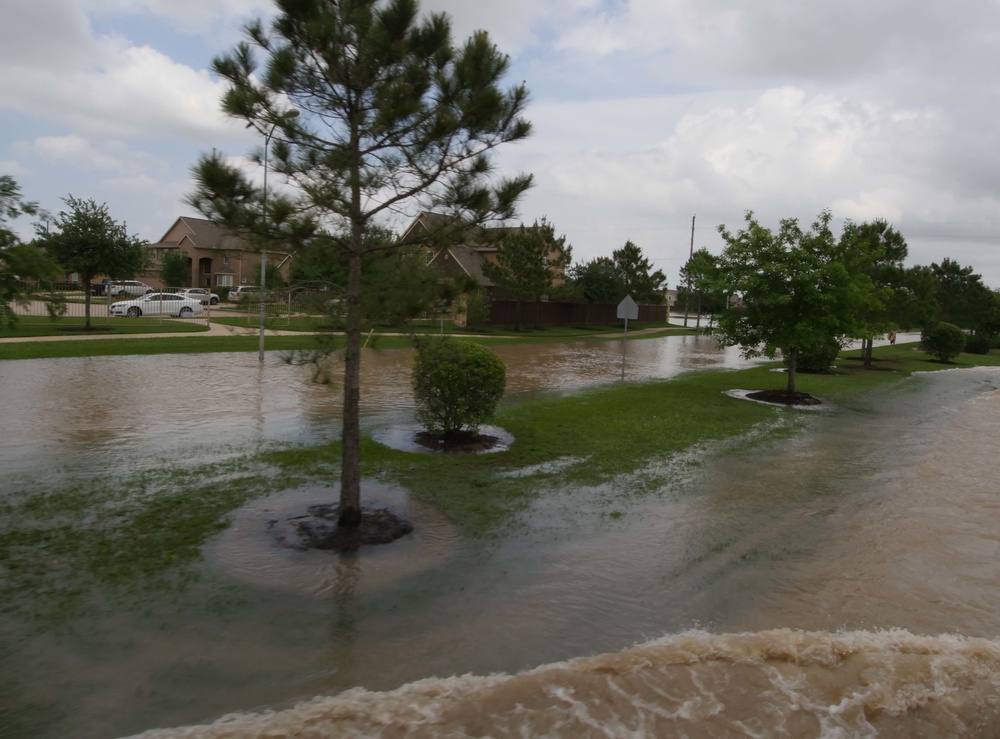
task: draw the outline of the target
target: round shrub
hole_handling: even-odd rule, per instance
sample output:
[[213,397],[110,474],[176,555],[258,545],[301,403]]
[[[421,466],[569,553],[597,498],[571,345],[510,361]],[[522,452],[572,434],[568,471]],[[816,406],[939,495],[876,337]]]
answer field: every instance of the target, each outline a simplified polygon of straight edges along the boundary
[[959,355],[965,346],[966,338],[965,333],[956,325],[945,322],[940,322],[922,330],[921,339],[922,350],[932,355],[944,362],[949,361]]
[[[837,339],[831,337],[800,348],[796,364],[796,370],[805,373],[820,373],[828,371],[838,356],[841,350],[841,344]],[[786,367],[790,364],[790,357],[783,351],[783,361]]]
[[995,336],[984,333],[977,333],[966,337],[964,351],[974,354],[984,355],[988,354],[995,344],[996,340]]
[[465,431],[475,433],[481,425],[493,417],[497,405],[505,390],[506,370],[502,361],[487,348],[471,342],[452,339],[434,339],[419,346],[412,375],[418,420],[431,432],[452,435]]

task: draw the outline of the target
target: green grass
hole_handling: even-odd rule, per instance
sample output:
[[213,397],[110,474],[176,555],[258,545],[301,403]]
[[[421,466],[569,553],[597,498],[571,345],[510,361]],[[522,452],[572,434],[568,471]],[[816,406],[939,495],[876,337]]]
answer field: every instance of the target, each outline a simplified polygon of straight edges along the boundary
[[[14,325],[0,324],[0,338],[55,337],[76,337],[87,334],[84,330],[86,320],[82,317],[61,317],[53,320],[48,317],[36,316],[20,316]],[[103,317],[91,319],[92,335],[118,335],[173,332],[182,333],[204,332],[208,329],[200,323],[187,322],[177,319],[110,319]]]

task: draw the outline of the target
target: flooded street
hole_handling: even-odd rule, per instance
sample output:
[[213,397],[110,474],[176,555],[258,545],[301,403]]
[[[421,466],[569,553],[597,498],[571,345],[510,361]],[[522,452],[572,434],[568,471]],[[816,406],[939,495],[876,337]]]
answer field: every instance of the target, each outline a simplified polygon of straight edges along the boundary
[[[981,707],[998,703],[1000,604],[1000,508],[991,468],[1000,420],[1000,371],[981,369],[919,375],[825,413],[809,415],[804,433],[752,446],[694,450],[682,459],[662,460],[655,491],[637,483],[647,470],[590,490],[553,488],[526,510],[514,534],[485,541],[465,539],[432,509],[409,504],[397,489],[369,488],[377,499],[405,507],[419,528],[393,551],[337,557],[279,549],[259,536],[262,527],[316,493],[295,489],[256,500],[233,515],[233,525],[207,546],[198,579],[181,595],[166,590],[99,623],[84,623],[66,633],[38,633],[27,623],[4,623],[5,703],[46,716],[45,736],[107,737],[213,720],[230,711],[246,712],[216,736],[297,736],[308,726],[346,736],[375,736],[398,720],[413,736],[507,734],[547,736],[693,735],[881,736],[996,735],[997,717]],[[252,354],[7,362],[0,365],[0,395],[8,404],[0,420],[1,495],[18,493],[29,483],[44,490],[84,474],[113,480],[152,465],[221,464],[263,443],[324,440],[338,434],[339,393],[270,356],[262,369]],[[508,366],[509,402],[619,379],[622,345],[611,342],[495,347]],[[720,352],[709,338],[679,337],[628,343],[627,378],[667,377],[687,369],[741,366],[736,351]],[[363,421],[369,431],[408,420],[410,351],[389,350],[365,356]],[[269,717],[256,712],[355,688],[367,689],[321,699]]]

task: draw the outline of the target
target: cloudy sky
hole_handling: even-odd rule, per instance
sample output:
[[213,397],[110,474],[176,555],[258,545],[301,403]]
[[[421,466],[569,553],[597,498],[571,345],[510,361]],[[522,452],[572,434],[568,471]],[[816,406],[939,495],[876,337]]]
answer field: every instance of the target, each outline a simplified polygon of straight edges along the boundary
[[[908,238],[911,264],[929,264],[950,257],[975,268],[991,286],[1000,288],[1000,3],[995,0],[845,0],[804,3],[768,0],[423,0],[423,8],[451,13],[458,39],[484,27],[512,60],[510,82],[526,81],[533,98],[527,116],[535,126],[531,140],[497,152],[503,170],[534,172],[537,184],[522,203],[522,220],[547,216],[572,245],[575,262],[607,254],[631,238],[667,275],[672,288],[690,247],[692,217],[696,215],[695,246],[720,251],[719,223],[737,229],[749,208],[768,226],[790,216],[807,223],[827,207],[838,221],[886,217]],[[0,15],[0,172],[14,176],[26,197],[55,212],[68,194],[107,203],[114,217],[143,238],[157,241],[178,215],[196,215],[181,201],[191,187],[189,171],[200,153],[216,149],[235,157],[261,144],[237,122],[226,121],[219,111],[220,84],[208,70],[212,58],[239,42],[244,21],[271,13],[271,4],[257,0],[2,0]],[[32,233],[28,222],[17,224],[24,236]]]

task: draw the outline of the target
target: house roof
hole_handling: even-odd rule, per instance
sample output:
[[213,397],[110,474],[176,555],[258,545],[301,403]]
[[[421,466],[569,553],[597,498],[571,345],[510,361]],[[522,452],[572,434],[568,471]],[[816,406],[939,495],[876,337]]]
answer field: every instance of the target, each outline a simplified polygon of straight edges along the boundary
[[463,272],[473,278],[478,284],[488,287],[494,286],[493,282],[483,274],[482,267],[484,260],[479,249],[465,245],[455,245],[435,254],[430,261],[430,265],[436,262],[440,264],[449,259],[453,260],[455,265]]
[[[447,272],[451,267],[445,263],[452,259],[455,265],[481,285],[491,287],[495,284],[483,274],[483,266],[488,254],[495,254],[497,250],[496,242],[505,236],[518,230],[522,226],[468,227],[461,229],[461,221],[455,217],[439,213],[421,212],[404,232],[403,241],[420,243],[430,248],[426,240],[439,238],[444,245],[429,260],[429,264],[437,263],[441,269]],[[457,243],[448,243],[453,239],[457,239]]]
[[[245,239],[226,230],[212,221],[206,219],[190,217],[179,217],[159,241],[151,246],[155,248],[176,248],[184,241],[188,240],[197,248],[219,249],[224,250],[244,251],[252,249]],[[186,236],[178,241],[170,241],[166,240],[178,224],[182,225],[187,232]]]

